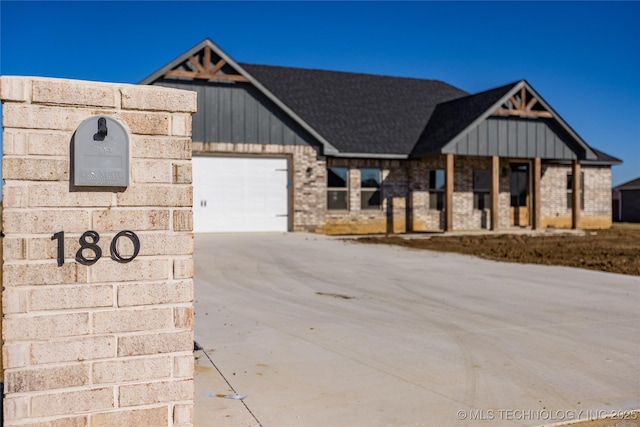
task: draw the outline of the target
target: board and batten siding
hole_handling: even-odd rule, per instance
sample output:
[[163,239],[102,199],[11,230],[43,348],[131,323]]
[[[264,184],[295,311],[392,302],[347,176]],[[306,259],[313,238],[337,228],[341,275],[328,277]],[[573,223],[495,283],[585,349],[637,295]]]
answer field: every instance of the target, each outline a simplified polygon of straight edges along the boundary
[[576,151],[581,152],[581,148],[573,147],[569,137],[554,123],[550,120],[503,117],[489,117],[464,135],[446,152],[459,155],[486,156],[496,155],[501,157],[520,158],[534,158],[571,160],[576,158]]
[[248,83],[225,83],[167,80],[158,80],[154,85],[193,91],[197,92],[197,111],[193,117],[192,129],[194,142],[219,142],[288,145],[306,145],[317,146],[318,144],[312,136],[290,118],[277,106],[256,89]]

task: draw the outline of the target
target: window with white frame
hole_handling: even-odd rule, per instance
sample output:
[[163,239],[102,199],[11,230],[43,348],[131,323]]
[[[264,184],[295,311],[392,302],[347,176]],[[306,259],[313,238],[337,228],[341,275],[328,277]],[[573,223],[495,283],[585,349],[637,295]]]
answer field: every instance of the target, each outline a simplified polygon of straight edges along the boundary
[[348,201],[348,168],[343,168],[329,167],[327,170],[327,210],[349,210]]
[[361,177],[361,210],[372,209],[381,209],[381,169],[363,168],[360,169]]

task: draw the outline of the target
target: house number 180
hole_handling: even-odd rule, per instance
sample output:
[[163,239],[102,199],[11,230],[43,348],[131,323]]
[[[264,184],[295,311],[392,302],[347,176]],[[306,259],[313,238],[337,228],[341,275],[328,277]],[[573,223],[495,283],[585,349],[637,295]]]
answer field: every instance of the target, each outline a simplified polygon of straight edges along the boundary
[[[138,255],[140,248],[140,242],[138,236],[132,231],[125,230],[116,234],[111,242],[110,249],[111,258],[116,261],[122,263],[126,263],[130,262]],[[76,253],[75,259],[78,263],[89,266],[95,264],[102,256],[102,250],[97,244],[100,238],[99,234],[94,231],[85,231],[79,239],[80,247]],[[64,230],[53,234],[50,240],[57,240],[57,262],[59,267],[63,265],[65,257],[64,250]],[[124,257],[119,254],[117,247],[117,242],[120,237],[125,237],[131,240],[133,244],[134,250],[133,254],[129,257]],[[89,258],[85,257],[84,250],[93,251],[93,257]]]

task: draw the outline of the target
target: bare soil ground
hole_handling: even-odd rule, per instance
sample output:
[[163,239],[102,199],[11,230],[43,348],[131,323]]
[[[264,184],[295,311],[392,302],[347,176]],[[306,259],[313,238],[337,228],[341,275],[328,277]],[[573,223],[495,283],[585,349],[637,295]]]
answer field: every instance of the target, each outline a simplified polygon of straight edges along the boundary
[[552,233],[542,233],[535,235],[512,234],[447,236],[447,235],[420,236],[416,238],[396,236],[357,238],[356,242],[376,244],[392,244],[417,249],[423,249],[466,254],[499,261],[523,263],[568,266],[615,273],[640,276],[640,224],[615,224],[611,229],[587,231],[583,235]]

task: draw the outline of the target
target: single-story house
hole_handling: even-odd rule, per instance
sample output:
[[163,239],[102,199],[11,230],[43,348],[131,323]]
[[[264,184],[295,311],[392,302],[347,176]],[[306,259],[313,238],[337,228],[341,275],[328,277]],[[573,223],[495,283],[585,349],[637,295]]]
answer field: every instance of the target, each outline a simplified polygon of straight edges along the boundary
[[613,221],[622,222],[636,222],[640,223],[640,177],[634,179],[614,187],[612,191],[612,199]]
[[622,162],[588,145],[524,79],[473,95],[442,81],[238,63],[207,38],[144,79],[141,83],[197,91],[199,107],[193,118],[194,231],[306,231],[330,234],[395,233],[448,230],[506,229],[514,227],[608,228],[611,224],[611,166]]

